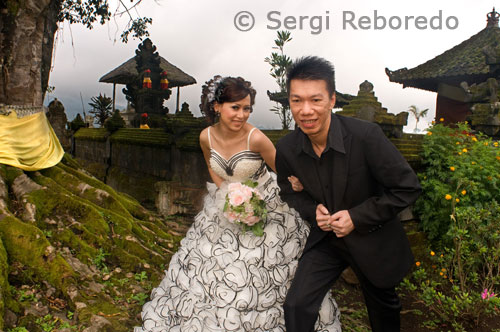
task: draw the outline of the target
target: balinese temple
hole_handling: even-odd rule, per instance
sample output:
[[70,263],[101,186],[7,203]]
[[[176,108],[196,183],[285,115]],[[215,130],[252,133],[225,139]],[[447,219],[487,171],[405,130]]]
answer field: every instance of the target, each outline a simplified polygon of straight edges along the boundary
[[[404,68],[392,71],[387,68],[385,69],[390,81],[402,84],[403,88],[410,87],[437,92],[436,113],[436,119],[443,118],[445,123],[454,123],[470,120],[472,116],[474,121],[489,121],[491,126],[498,121],[493,110],[492,114],[473,115],[475,103],[490,103],[496,99],[496,90],[493,86],[500,75],[500,35],[499,20],[500,14],[494,10],[487,14],[487,23],[485,28],[465,41],[430,60],[412,69]],[[494,80],[487,83],[489,78]]]
[[393,138],[399,138],[403,137],[403,127],[407,124],[408,112],[402,112],[396,115],[397,114],[388,113],[387,108],[383,107],[376,96],[375,96],[373,84],[366,80],[359,85],[359,90],[356,96],[351,96],[350,101],[346,104],[344,104],[342,110],[336,112],[336,114],[365,120],[366,121],[377,123],[388,137]]
[[176,113],[179,111],[179,105],[180,87],[195,84],[197,80],[169,62],[158,54],[151,40],[148,38],[141,43],[136,51],[136,55],[100,78],[99,82],[109,83],[113,83],[113,111],[115,107],[116,84],[127,85],[123,91],[136,114],[147,112],[151,117],[156,115],[160,116],[164,115],[167,111],[163,106],[163,101],[169,99],[172,89],[177,87]]

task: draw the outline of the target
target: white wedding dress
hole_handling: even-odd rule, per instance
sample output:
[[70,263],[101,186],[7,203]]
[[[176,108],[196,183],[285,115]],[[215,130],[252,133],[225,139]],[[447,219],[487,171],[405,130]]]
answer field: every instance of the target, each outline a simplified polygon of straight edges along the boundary
[[[285,332],[283,303],[294,274],[309,232],[308,225],[299,217],[298,213],[280,199],[275,174],[268,172],[260,154],[247,150],[240,151],[227,160],[211,147],[209,130],[208,135],[211,149],[210,164],[213,171],[226,181],[219,189],[212,183],[207,184],[208,194],[205,198],[203,210],[196,216],[177,253],[173,255],[165,276],[159,286],[152,291],[151,300],[144,305],[142,312],[143,326],[134,328],[134,332],[157,332],[178,331],[187,332],[266,331]],[[227,191],[227,183],[242,182],[251,179],[259,183],[258,188],[266,201],[268,213],[263,237],[257,237],[251,232],[243,232],[240,225],[230,223],[224,216],[222,211]],[[322,304],[315,331],[341,332],[338,307],[331,295],[327,294]]]

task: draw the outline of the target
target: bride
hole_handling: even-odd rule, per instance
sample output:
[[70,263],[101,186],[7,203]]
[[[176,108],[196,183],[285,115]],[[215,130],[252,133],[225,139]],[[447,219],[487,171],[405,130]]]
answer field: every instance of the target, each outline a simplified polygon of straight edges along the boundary
[[[196,216],[177,253],[173,255],[165,276],[159,286],[152,291],[151,300],[144,305],[142,312],[143,327],[135,327],[134,332],[199,331],[219,332],[226,331],[285,331],[284,318],[282,305],[294,274],[309,232],[307,224],[301,219],[296,211],[288,207],[279,197],[279,190],[274,174],[267,171],[266,164],[275,171],[275,148],[271,141],[259,130],[247,123],[255,98],[255,91],[248,82],[241,78],[217,76],[203,87],[201,110],[214,124],[200,132],[200,143],[213,183],[207,183],[208,192],[202,211]],[[227,191],[227,184],[233,182],[243,182],[249,179],[258,182],[257,188],[265,200],[268,213],[264,227],[264,235],[260,237],[250,232],[244,232],[240,225],[229,222],[222,212]],[[341,331],[338,307],[329,293],[324,299],[314,331]],[[301,188],[300,181],[291,178],[294,188]]]

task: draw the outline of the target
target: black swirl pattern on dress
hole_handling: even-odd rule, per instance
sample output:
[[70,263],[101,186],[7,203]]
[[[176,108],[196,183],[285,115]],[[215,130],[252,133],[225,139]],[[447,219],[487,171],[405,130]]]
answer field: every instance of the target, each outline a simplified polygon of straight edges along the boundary
[[[238,153],[226,160],[213,150],[210,161],[214,171],[227,181],[243,181],[250,178],[258,182],[258,189],[264,197],[269,212],[264,228],[265,236],[257,237],[250,232],[242,232],[241,227],[229,222],[222,213],[228,186],[222,185],[219,189],[212,183],[207,184],[208,194],[205,198],[203,207],[185,236],[177,253],[173,255],[164,278],[158,287],[153,290],[150,301],[145,304],[142,311],[143,325],[135,328],[134,332],[180,332],[191,331],[222,332],[228,331],[285,332],[284,319],[282,305],[294,274],[309,231],[308,227],[295,210],[289,208],[279,197],[279,190],[274,175],[268,172],[259,154],[246,150]],[[327,295],[322,304],[315,331],[341,332],[338,308],[331,295]],[[234,175],[227,174],[224,170],[229,164]]]

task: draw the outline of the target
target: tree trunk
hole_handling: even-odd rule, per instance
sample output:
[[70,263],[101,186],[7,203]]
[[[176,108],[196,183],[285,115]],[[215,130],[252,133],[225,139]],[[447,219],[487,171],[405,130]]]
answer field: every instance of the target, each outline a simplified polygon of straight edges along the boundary
[[12,0],[0,2],[0,104],[42,106],[44,93],[47,87],[51,63],[54,35],[57,29],[57,19],[61,6],[61,0]]

